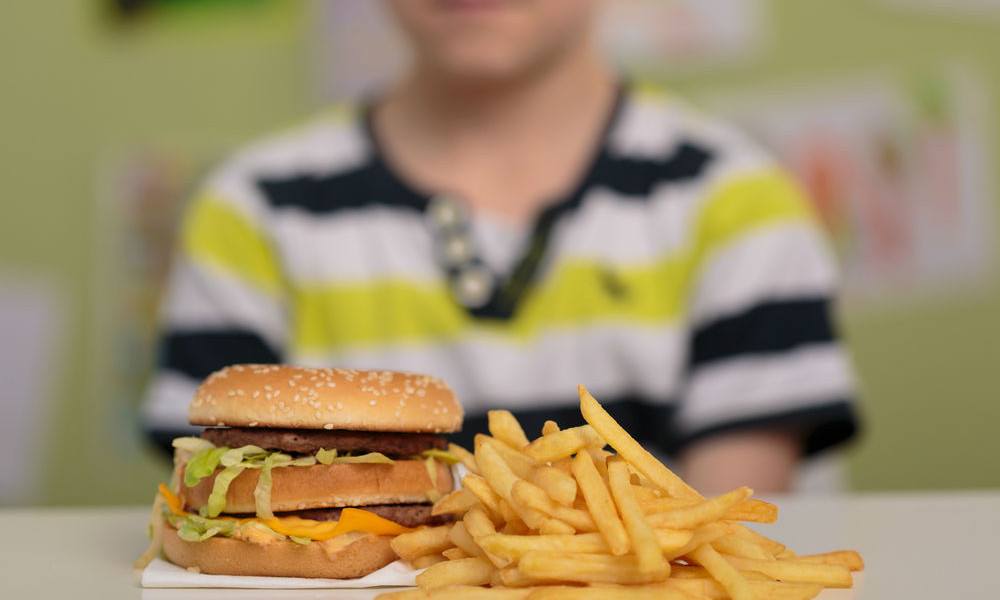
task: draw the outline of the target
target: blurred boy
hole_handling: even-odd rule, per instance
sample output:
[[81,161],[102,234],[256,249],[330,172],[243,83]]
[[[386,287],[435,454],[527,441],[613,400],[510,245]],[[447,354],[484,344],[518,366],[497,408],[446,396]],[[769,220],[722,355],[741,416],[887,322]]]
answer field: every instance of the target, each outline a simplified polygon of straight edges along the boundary
[[835,268],[800,190],[760,150],[739,134],[688,109],[676,100],[640,92],[605,63],[593,42],[597,0],[395,0],[387,3],[411,43],[413,63],[403,78],[368,102],[339,110],[240,153],[211,176],[189,212],[165,309],[161,366],[146,407],[146,425],[156,440],[167,440],[185,427],[185,408],[200,378],[235,361],[407,369],[441,376],[456,388],[470,416],[465,435],[483,430],[487,408],[513,409],[533,436],[549,417],[566,426],[579,422],[575,386],[583,381],[636,436],[676,455],[687,479],[707,491],[748,484],[760,490],[787,490],[798,459],[846,440],[855,431],[852,373],[829,322],[829,300],[835,289]]

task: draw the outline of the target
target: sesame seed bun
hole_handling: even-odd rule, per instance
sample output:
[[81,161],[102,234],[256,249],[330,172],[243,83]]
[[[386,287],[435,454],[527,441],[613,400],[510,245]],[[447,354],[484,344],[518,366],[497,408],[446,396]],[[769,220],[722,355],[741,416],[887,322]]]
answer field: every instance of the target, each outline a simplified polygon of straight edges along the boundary
[[170,562],[185,568],[197,568],[201,573],[243,576],[268,576],[349,579],[367,575],[396,560],[397,556],[390,547],[391,537],[366,534],[346,534],[325,542],[318,542],[302,545],[289,541],[277,541],[265,544],[258,544],[231,538],[215,537],[199,542],[188,542],[178,537],[176,530],[165,523],[163,533],[163,552]]
[[192,425],[373,431],[441,433],[458,431],[462,426],[463,411],[452,390],[442,380],[430,376],[399,372],[247,364],[227,367],[210,375],[197,390],[189,411],[189,419]]
[[[450,469],[443,463],[435,462],[436,478],[432,484],[425,462],[418,460],[397,460],[391,464],[319,464],[307,467],[277,468],[272,471],[271,509],[276,512],[333,507],[363,507],[367,505],[420,503],[430,502],[429,492],[436,489],[440,496],[452,491],[454,483]],[[225,512],[230,514],[255,513],[254,493],[260,471],[256,469],[248,469],[233,479],[227,491]],[[197,510],[207,504],[215,479],[214,475],[204,479],[192,488],[182,487],[181,494],[186,507]]]

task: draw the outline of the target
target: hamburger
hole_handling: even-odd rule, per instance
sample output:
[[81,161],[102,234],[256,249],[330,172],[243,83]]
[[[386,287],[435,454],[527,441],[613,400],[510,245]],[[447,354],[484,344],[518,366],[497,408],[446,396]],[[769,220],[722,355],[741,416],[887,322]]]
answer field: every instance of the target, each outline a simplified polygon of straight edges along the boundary
[[153,514],[154,545],[161,546],[165,558],[178,566],[214,574],[338,578],[357,578],[372,572],[397,559],[389,544],[392,537],[416,527],[440,523],[441,518],[431,514],[431,503],[454,488],[450,464],[458,460],[448,452],[443,434],[460,430],[464,412],[450,388],[436,377],[399,372],[346,369],[317,369],[275,365],[234,365],[213,373],[199,386],[189,407],[189,423],[205,427],[200,436],[174,439],[174,474],[170,485],[161,485]]

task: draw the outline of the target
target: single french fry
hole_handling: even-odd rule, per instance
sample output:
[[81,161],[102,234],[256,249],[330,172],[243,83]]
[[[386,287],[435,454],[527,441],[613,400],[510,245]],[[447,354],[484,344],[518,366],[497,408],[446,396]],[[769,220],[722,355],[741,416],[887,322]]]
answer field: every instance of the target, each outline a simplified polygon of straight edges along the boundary
[[474,474],[469,474],[462,478],[463,487],[474,495],[484,508],[487,514],[494,523],[501,523],[503,517],[500,507],[500,502],[502,499],[482,476]]
[[[729,508],[722,517],[726,520],[765,523],[774,523],[777,519],[778,511],[776,506],[765,501],[753,498],[749,498]],[[636,492],[645,513],[657,513],[690,507],[698,504],[699,500],[691,498],[654,497],[647,487],[633,486]]]
[[530,577],[547,580],[588,583],[609,583],[624,584],[649,583],[665,580],[670,570],[652,575],[641,571],[634,556],[612,556],[604,554],[577,554],[541,551],[532,551],[523,554],[517,568]]
[[448,451],[459,458],[463,465],[472,473],[479,474],[479,470],[473,454],[463,447],[453,443],[449,443],[448,447]]
[[464,585],[453,585],[431,590],[428,597],[431,600],[523,600],[529,597],[531,590],[526,588],[519,589],[497,588],[487,588]]
[[457,547],[447,549],[442,552],[443,557],[448,560],[456,560],[473,556],[461,548]]
[[568,507],[572,506],[577,494],[577,485],[575,480],[571,475],[560,469],[552,466],[540,466],[532,472],[529,481],[544,490],[552,499],[561,504]]
[[738,569],[756,571],[780,581],[794,583],[810,583],[819,584],[825,587],[848,588],[853,585],[853,579],[848,568],[838,564],[828,564],[804,562],[798,559],[764,561],[731,556],[726,556],[725,560]]
[[591,426],[585,425],[554,432],[536,439],[527,446],[524,453],[539,463],[547,463],[571,456],[585,447],[601,448],[605,445],[603,440]]
[[447,525],[433,527],[424,527],[411,532],[398,535],[390,542],[392,548],[400,558],[411,562],[418,557],[429,554],[437,554],[453,545],[448,536],[451,527]]
[[417,585],[424,590],[431,590],[452,585],[485,585],[490,582],[490,578],[495,570],[492,564],[484,558],[461,558],[457,560],[447,560],[431,566],[425,571],[417,576]]
[[505,443],[518,450],[525,448],[529,442],[522,427],[516,418],[510,411],[504,410],[491,410],[487,412],[488,422],[488,429],[493,437]]
[[430,596],[424,590],[418,589],[410,589],[408,590],[404,590],[382,593],[377,596],[376,600],[429,600]]
[[698,598],[687,593],[683,590],[665,587],[661,584],[649,585],[611,586],[601,585],[592,585],[587,587],[571,586],[546,586],[537,588],[528,596],[528,600],[698,600]]
[[444,496],[433,505],[431,514],[435,516],[447,514],[462,515],[479,503],[477,497],[468,490],[461,488],[451,492]]
[[640,571],[654,576],[664,572],[669,572],[669,567],[663,557],[662,552],[653,530],[645,518],[632,489],[628,468],[623,459],[616,457],[607,461],[610,491],[629,536],[632,549],[636,556]]
[[706,544],[694,550],[689,556],[700,564],[723,587],[733,600],[754,600],[754,595],[747,580],[743,577],[733,565],[720,555],[710,546],[710,545]]
[[851,550],[842,550],[824,553],[798,556],[796,560],[803,563],[818,564],[839,565],[844,567],[853,572],[864,570],[864,560],[858,552]]
[[774,560],[775,557],[768,552],[761,546],[756,543],[733,534],[729,534],[711,542],[712,547],[721,554],[761,560]]
[[[418,557],[409,562],[414,569],[422,569],[446,560],[448,560],[443,556],[443,552],[438,554],[429,554]],[[443,551],[447,552],[450,548]]]
[[647,515],[648,522],[655,527],[667,527],[683,529],[688,528],[694,528],[706,523],[719,520],[729,508],[749,497],[753,492],[749,487],[742,487],[695,505],[659,513],[652,513]]
[[480,457],[480,451],[482,446],[486,445],[490,446],[500,455],[511,471],[521,478],[528,478],[536,465],[534,460],[521,451],[514,448],[490,436],[478,434],[474,438],[475,454],[477,465],[480,466],[480,471],[482,474],[482,467]]
[[586,389],[582,384],[578,388],[580,399],[580,410],[585,419],[609,445],[615,449],[621,456],[656,485],[674,497],[701,497],[696,491],[647,451],[624,429],[618,424]]
[[472,557],[455,560],[444,561],[431,566],[416,576],[416,582],[419,587],[425,590],[429,590],[454,585],[484,585],[490,582],[492,574],[495,570],[492,564],[483,558]]
[[546,420],[543,424],[541,431],[541,433],[543,436],[558,432],[560,429],[559,425],[554,421],[550,420]]
[[457,521],[452,526],[449,532],[449,538],[454,545],[464,551],[467,556],[476,557],[485,557],[485,554],[467,530],[464,521]]
[[616,556],[621,556],[628,552],[630,548],[629,540],[614,503],[603,479],[598,472],[590,455],[586,452],[579,452],[572,461],[572,470],[590,512],[597,527],[607,542],[612,554]]
[[547,518],[539,529],[539,535],[572,535],[576,533],[576,530],[570,525],[556,518]]

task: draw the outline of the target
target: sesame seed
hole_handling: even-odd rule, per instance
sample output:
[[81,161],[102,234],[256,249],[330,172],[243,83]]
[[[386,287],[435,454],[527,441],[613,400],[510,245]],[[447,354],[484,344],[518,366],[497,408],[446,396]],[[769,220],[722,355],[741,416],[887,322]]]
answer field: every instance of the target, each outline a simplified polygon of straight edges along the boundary
[[375,399],[371,399],[369,403],[370,406],[374,406],[376,405],[376,401]]

